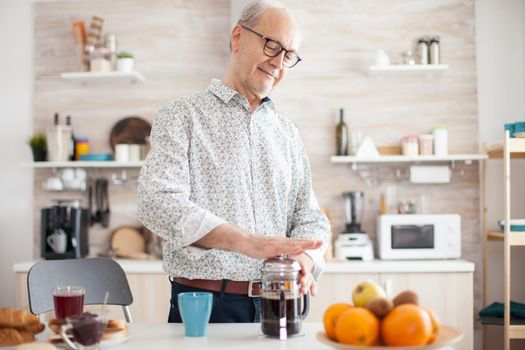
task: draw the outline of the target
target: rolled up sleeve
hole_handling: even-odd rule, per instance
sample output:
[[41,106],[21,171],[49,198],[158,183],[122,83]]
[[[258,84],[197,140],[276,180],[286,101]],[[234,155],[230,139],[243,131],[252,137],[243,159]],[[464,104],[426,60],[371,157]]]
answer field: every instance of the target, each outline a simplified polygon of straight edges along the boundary
[[173,247],[182,251],[192,260],[201,258],[208,250],[191,245],[225,221],[190,200],[190,183],[188,150],[190,146],[191,122],[191,116],[180,102],[171,104],[158,111],[151,133],[151,149],[139,174],[138,193],[138,218],[144,226],[163,239],[169,242]]
[[294,202],[289,207],[293,209],[289,215],[288,232],[289,237],[317,240],[322,240],[323,244],[319,249],[311,250],[304,252],[311,257],[314,263],[313,275],[317,281],[325,268],[324,252],[327,250],[330,228],[330,223],[320,208],[313,190],[311,171],[306,149],[303,143],[299,139],[297,150],[297,156],[294,168],[294,179],[293,194],[290,199]]

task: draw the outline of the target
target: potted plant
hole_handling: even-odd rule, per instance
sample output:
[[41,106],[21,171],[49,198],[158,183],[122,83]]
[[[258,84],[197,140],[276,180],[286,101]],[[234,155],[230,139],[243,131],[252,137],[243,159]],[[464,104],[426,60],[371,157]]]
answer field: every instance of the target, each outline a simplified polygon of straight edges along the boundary
[[32,150],[33,156],[35,162],[40,161],[45,161],[46,159],[47,153],[46,138],[44,134],[38,133],[34,135],[27,141],[27,142],[29,146],[30,146]]
[[133,70],[134,61],[132,53],[124,51],[122,51],[117,54],[117,69],[119,72],[128,73],[132,72]]

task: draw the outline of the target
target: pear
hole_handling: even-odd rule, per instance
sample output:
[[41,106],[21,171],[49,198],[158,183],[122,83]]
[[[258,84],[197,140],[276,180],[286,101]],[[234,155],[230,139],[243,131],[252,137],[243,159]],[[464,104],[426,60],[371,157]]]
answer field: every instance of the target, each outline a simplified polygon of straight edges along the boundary
[[374,299],[381,298],[386,298],[386,293],[382,287],[376,283],[370,280],[368,280],[358,284],[355,288],[352,294],[352,298],[353,302],[356,307],[365,307],[368,303]]

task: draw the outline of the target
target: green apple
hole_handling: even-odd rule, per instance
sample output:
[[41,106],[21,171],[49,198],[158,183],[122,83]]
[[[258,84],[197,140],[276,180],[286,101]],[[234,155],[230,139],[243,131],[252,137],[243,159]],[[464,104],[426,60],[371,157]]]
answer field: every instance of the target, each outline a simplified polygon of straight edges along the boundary
[[371,280],[366,281],[362,282],[356,286],[352,294],[352,298],[353,302],[356,307],[364,307],[372,300],[378,298],[386,298],[386,293],[384,289],[379,285]]

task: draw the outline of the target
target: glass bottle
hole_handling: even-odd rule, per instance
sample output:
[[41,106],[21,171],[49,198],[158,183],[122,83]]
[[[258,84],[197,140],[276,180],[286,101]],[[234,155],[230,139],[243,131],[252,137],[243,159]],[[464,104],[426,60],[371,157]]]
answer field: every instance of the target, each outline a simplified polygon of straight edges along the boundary
[[73,161],[74,159],[75,161],[75,139],[71,122],[71,116],[68,115],[66,118],[66,125],[70,127],[71,129],[71,137],[69,153],[69,160]]
[[348,128],[344,120],[344,110],[340,108],[339,122],[336,127],[336,154],[339,156],[343,156],[348,155]]

